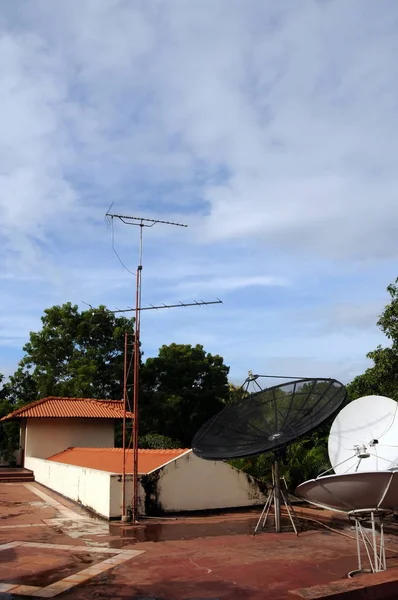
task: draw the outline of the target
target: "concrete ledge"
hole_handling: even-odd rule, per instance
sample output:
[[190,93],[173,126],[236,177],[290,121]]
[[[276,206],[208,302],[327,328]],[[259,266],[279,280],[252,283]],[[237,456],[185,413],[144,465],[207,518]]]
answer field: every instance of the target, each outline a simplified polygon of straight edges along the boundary
[[301,598],[307,600],[319,600],[323,599],[338,600],[396,600],[398,597],[398,569],[392,569],[380,573],[359,575],[354,579],[346,579],[339,581],[335,581],[325,585],[321,585],[289,591],[289,596],[294,600],[294,598]]

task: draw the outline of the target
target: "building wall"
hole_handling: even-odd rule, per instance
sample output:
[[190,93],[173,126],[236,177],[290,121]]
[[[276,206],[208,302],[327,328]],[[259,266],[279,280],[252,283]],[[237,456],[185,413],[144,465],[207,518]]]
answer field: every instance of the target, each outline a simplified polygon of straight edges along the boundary
[[260,489],[258,483],[255,479],[223,462],[203,460],[195,456],[191,450],[181,457],[169,463],[160,470],[157,485],[157,501],[159,505],[165,512],[206,510],[213,509],[241,507],[261,504],[266,500]]
[[[144,515],[147,508],[169,512],[196,511],[251,506],[263,503],[265,499],[255,479],[223,462],[205,461],[197,457],[190,451],[179,458],[148,475],[142,476],[139,485],[139,512]],[[28,456],[25,460],[25,466],[33,471],[36,481],[92,510],[105,518],[120,518],[122,514],[122,475],[64,464]],[[133,489],[131,473],[126,478],[125,498],[127,507],[131,505]]]
[[[120,518],[122,514],[123,495],[122,486],[122,479],[121,475],[111,474],[110,491],[110,518]],[[132,474],[126,474],[125,497],[125,506],[128,507],[132,505],[133,489]],[[140,482],[139,481],[138,488],[139,501],[138,508],[139,514],[145,514],[145,492]]]
[[[223,462],[202,460],[194,455],[192,451],[188,451],[186,454],[148,475],[140,476],[139,491],[139,512],[142,514],[160,511],[171,512],[196,511],[251,506],[265,503],[265,497],[255,479]],[[122,498],[121,475],[112,475],[110,498],[110,516],[114,518],[121,516]],[[131,475],[126,475],[126,506],[131,505],[133,489]]]
[[114,420],[109,419],[45,418],[29,418],[27,421],[25,437],[25,465],[27,468],[26,457],[47,458],[70,447],[114,447]]
[[64,464],[31,457],[26,457],[25,464],[27,469],[31,469],[34,473],[36,481],[72,500],[78,502],[98,514],[108,519],[111,516],[110,511],[110,486],[111,474],[107,472]]

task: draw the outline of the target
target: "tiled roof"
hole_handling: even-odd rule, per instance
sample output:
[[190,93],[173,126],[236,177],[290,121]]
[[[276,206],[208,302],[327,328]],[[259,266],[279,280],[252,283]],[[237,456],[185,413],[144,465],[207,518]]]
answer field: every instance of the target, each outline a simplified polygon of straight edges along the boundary
[[[47,397],[20,408],[0,419],[2,421],[21,418],[93,418],[115,418],[113,419],[123,418],[123,405],[121,401],[111,400],[103,400],[84,398]],[[127,412],[127,418],[133,418],[133,413]]]
[[[122,473],[123,467],[123,448],[82,448],[74,447],[52,456],[46,460],[105,471],[113,473]],[[147,474],[174,459],[189,451],[189,449],[139,449],[138,464],[138,470],[140,474]],[[126,473],[132,473],[133,450],[126,450]]]

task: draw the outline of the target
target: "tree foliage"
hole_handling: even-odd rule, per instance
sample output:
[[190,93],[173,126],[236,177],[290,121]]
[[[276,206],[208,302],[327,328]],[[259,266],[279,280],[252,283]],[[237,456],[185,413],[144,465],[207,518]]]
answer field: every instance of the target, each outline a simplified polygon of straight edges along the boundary
[[177,440],[173,440],[173,439],[163,435],[155,433],[150,433],[139,437],[139,447],[145,449],[160,449],[181,448],[181,443]]
[[379,345],[375,350],[368,353],[366,357],[373,361],[373,365],[365,371],[365,373],[357,377],[349,384],[348,389],[350,400],[365,395],[384,395],[398,400],[398,284],[398,279],[397,278],[393,284],[388,285],[387,290],[390,295],[390,301],[385,307],[377,322],[378,326],[385,335],[390,341],[390,345],[385,347]]
[[[80,311],[77,306],[67,303],[60,306],[54,306],[44,311],[41,330],[30,333],[29,340],[23,349],[25,353],[15,373],[2,388],[0,398],[0,410],[3,415],[25,404],[47,396],[86,397],[117,399],[122,397],[123,389],[124,354],[124,332],[133,333],[133,322],[123,317],[116,317],[104,307]],[[160,348],[158,356],[149,359],[141,366],[140,399],[140,444],[147,448],[190,446],[192,437],[201,424],[219,410],[229,398],[228,369],[220,356],[206,353],[202,346],[172,344]],[[4,444],[8,449],[17,447],[15,424],[4,424],[2,428]],[[117,443],[121,444],[121,430],[119,426],[116,436]],[[134,382],[130,376],[129,381],[131,390]]]
[[[398,277],[395,282],[386,288],[390,296],[390,301],[385,307],[377,322],[378,326],[389,341],[389,345],[384,347],[380,345],[374,350],[369,352],[366,356],[374,363],[363,374],[356,377],[347,387],[349,401],[365,395],[382,395],[390,397],[398,401]],[[281,468],[281,472],[285,477],[290,490],[294,490],[298,483],[317,476],[331,466],[328,458],[327,445],[328,435],[334,417],[326,421],[312,433],[296,441],[288,446]],[[269,454],[255,458],[233,461],[234,465],[265,481],[270,481],[271,464],[272,460]]]
[[[117,317],[102,306],[80,312],[77,305],[67,303],[60,306],[54,306],[45,310],[40,331],[30,333],[29,341],[23,348],[25,354],[20,363],[20,367],[14,377],[14,385],[25,386],[30,382],[30,392],[36,394],[37,398],[49,396],[89,397],[109,399],[122,398],[123,367],[124,363],[124,332],[133,333],[133,322],[123,317]],[[30,393],[27,389],[20,389],[19,393]]]
[[[9,423],[0,423],[0,458],[4,461],[14,464],[14,455],[15,451],[18,447],[19,431],[18,423],[11,422]],[[9,413],[11,409],[11,405],[8,396],[8,389],[4,376],[0,373],[0,418],[1,418]]]
[[206,353],[201,345],[193,346],[173,343],[161,347],[157,357],[147,359],[142,370],[142,397],[140,417],[140,425],[143,434],[156,432],[179,441],[185,446],[190,446],[193,437],[199,427],[209,418],[221,409],[229,397],[228,375],[229,369],[224,363],[221,356]]
[[[26,403],[48,395],[108,398],[121,398],[123,377],[124,332],[133,333],[133,321],[115,316],[103,307],[81,311],[74,305],[67,303],[60,306],[54,306],[44,311],[41,330],[30,334],[29,342],[24,346],[25,354],[17,370],[7,383],[0,374],[0,417]],[[228,382],[229,369],[220,356],[206,353],[201,345],[170,344],[161,347],[157,356],[147,359],[141,366],[140,405],[140,446],[144,448],[189,447],[194,434],[203,423],[221,409],[237,392],[237,388]],[[374,364],[348,385],[350,400],[366,394],[379,394],[398,399],[398,279],[387,288],[391,299],[376,323],[390,342],[386,347],[379,346],[366,355]],[[291,490],[300,482],[316,476],[330,467],[327,452],[327,439],[332,419],[327,420],[314,432],[290,444],[285,452],[281,470]],[[272,454],[266,454],[259,457],[232,461],[233,465],[268,483],[271,478]],[[0,455],[10,457],[17,444],[17,424],[9,423],[0,427]]]
[[[284,479],[289,490],[293,492],[299,483],[309,479],[317,477],[320,473],[330,468],[327,447],[327,436],[314,432],[291,443],[280,456],[280,474]],[[274,458],[272,452],[255,457],[242,459],[237,459],[230,461],[233,466],[250,474],[266,484],[271,485],[272,481],[272,465]]]

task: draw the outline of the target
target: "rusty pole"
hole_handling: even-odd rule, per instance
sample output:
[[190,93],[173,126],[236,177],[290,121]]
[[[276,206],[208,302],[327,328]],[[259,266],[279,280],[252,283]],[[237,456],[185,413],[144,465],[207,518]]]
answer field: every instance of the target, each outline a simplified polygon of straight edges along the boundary
[[123,424],[122,439],[123,455],[122,478],[122,519],[123,521],[127,520],[126,509],[126,494],[125,490],[126,474],[126,421],[127,399],[127,375],[128,353],[128,334],[126,330],[124,337],[124,372],[123,395]]
[[134,376],[133,393],[133,485],[132,512],[132,519],[135,523],[138,518],[139,501],[138,470],[138,447],[139,415],[139,391],[140,369],[140,323],[141,301],[141,286],[142,264],[142,238],[143,226],[141,223],[140,230],[140,242],[139,263],[136,274],[136,290],[134,346],[133,369]]
[[[139,386],[140,364],[140,323],[141,301],[141,285],[142,263],[143,231],[143,227],[152,227],[157,223],[183,227],[188,227],[186,225],[179,223],[118,214],[112,214],[107,211],[106,216],[112,219],[116,218],[120,219],[123,223],[141,227],[140,228],[139,263],[136,274],[136,295],[135,318],[134,352],[133,361],[134,382],[133,383],[133,487],[132,510],[132,516],[133,522],[137,521],[138,513],[138,491],[138,442],[139,412]],[[167,308],[165,305],[158,308]],[[113,311],[116,312],[125,312],[123,311]],[[207,304],[203,302],[199,304]]]

